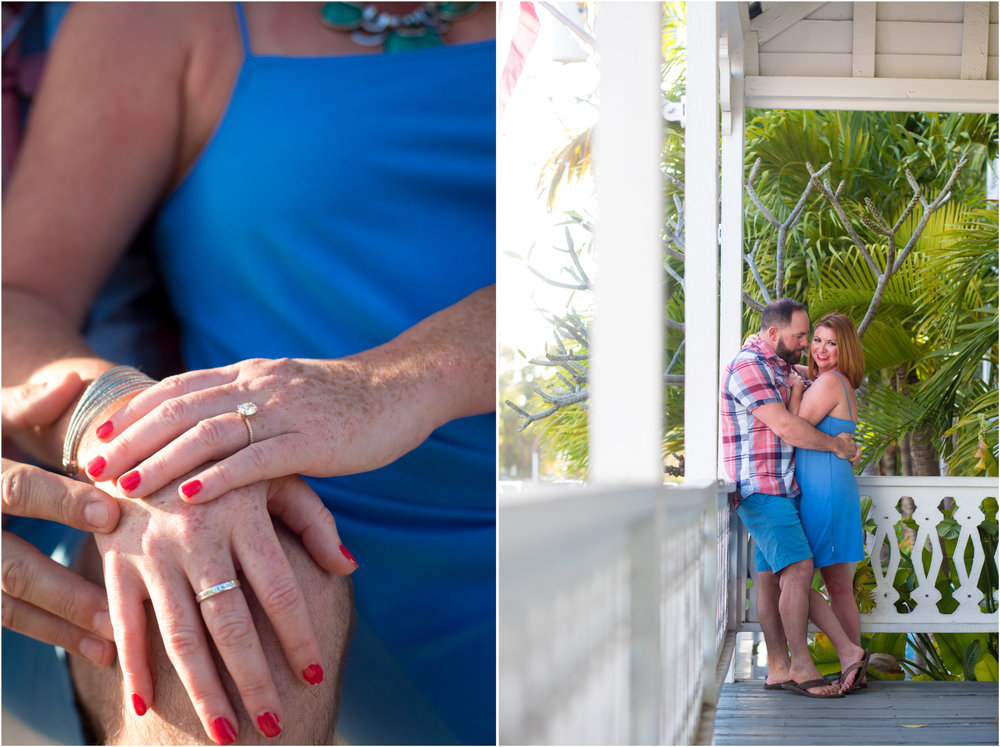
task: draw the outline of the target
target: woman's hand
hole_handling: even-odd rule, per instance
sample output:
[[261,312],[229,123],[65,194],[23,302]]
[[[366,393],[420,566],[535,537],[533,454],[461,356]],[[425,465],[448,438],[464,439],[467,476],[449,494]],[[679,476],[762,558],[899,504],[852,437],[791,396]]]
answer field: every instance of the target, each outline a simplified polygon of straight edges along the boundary
[[264,736],[275,736],[280,729],[282,706],[241,587],[218,592],[198,604],[195,594],[240,577],[251,587],[278,636],[292,671],[310,685],[323,679],[324,664],[300,587],[274,532],[269,511],[302,536],[306,548],[324,569],[341,574],[351,573],[357,566],[342,549],[333,519],[301,478],[290,477],[230,492],[208,506],[191,506],[177,499],[174,484],[142,501],[123,501],[120,526],[113,534],[96,537],[102,557],[112,620],[123,673],[126,698],[139,716],[156,701],[147,657],[145,600],[151,601],[168,655],[208,735],[222,745],[237,738],[233,726],[238,722],[221,683],[206,636],[206,628],[238,688],[247,710]]
[[[171,377],[138,395],[106,421],[95,423],[97,438],[108,442],[99,455],[88,455],[87,470],[92,479],[115,480],[124,496],[144,498],[192,470],[199,470],[178,486],[181,497],[191,502],[205,503],[235,488],[283,475],[302,474],[318,477],[359,473],[386,465],[419,445],[439,423],[418,404],[408,386],[409,373],[404,366],[376,366],[356,358],[332,360],[284,359],[252,359],[222,368],[191,372]],[[236,410],[243,403],[254,403],[257,412],[245,419]],[[214,460],[221,460],[206,468],[197,469]]]
[[[113,635],[106,592],[42,553],[25,540],[5,530],[2,538],[3,626],[84,657],[99,666],[109,665],[114,659]],[[94,487],[27,465],[3,458],[2,487],[3,514],[51,520],[91,532],[102,533],[113,530],[118,523],[119,511],[116,500]],[[47,424],[58,418],[81,390],[82,382],[77,375],[68,375],[59,381],[3,389],[3,431],[5,435]]]
[[789,412],[796,415],[799,415],[805,384],[803,378],[795,370],[791,370],[787,377],[790,390],[789,399],[787,406]]

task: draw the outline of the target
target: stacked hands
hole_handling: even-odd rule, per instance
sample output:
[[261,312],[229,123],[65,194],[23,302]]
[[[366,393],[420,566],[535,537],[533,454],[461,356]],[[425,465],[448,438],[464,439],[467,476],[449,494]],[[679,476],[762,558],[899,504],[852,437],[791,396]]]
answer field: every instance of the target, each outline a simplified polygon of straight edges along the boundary
[[[119,399],[91,425],[79,457],[99,489],[4,459],[3,495],[4,513],[53,519],[94,533],[102,557],[107,592],[55,563],[22,540],[3,532],[4,625],[105,665],[113,662],[115,643],[124,678],[124,691],[137,716],[156,702],[147,655],[145,600],[151,601],[168,654],[207,733],[220,744],[233,741],[237,721],[217,671],[204,632],[206,628],[238,688],[248,713],[266,737],[280,734],[281,703],[243,593],[237,588],[212,594],[199,603],[195,594],[242,576],[256,594],[276,633],[292,671],[311,686],[323,680],[323,661],[301,591],[269,518],[274,515],[301,537],[304,547],[321,568],[337,574],[351,574],[358,566],[340,540],[333,517],[298,474],[321,476],[358,472],[382,466],[419,443],[427,434],[417,425],[396,425],[394,439],[380,439],[377,421],[391,415],[391,404],[376,395],[363,367],[348,361],[285,360],[257,360],[171,377],[130,398]],[[80,393],[82,383],[75,374],[49,386],[4,389],[4,432],[52,423]],[[235,410],[243,402],[256,404],[259,412],[245,417]]]

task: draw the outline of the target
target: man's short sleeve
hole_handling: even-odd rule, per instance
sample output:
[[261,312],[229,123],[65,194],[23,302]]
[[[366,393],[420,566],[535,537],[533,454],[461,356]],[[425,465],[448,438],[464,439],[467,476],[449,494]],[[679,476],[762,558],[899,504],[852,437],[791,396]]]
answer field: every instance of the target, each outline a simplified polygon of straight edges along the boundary
[[728,379],[727,388],[730,396],[749,412],[762,405],[774,402],[784,404],[784,400],[772,370],[766,362],[756,357],[740,360],[734,367]]

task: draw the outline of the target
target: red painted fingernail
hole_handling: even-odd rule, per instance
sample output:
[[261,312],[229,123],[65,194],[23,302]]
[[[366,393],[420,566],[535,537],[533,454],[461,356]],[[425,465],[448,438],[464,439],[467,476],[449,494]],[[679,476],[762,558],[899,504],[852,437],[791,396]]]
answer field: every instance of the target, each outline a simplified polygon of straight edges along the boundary
[[106,461],[102,456],[98,456],[87,464],[86,471],[89,476],[93,478],[97,479],[106,467]]
[[352,563],[357,567],[359,566],[357,562],[347,548],[341,543],[340,548],[343,555]]
[[236,738],[236,732],[229,720],[224,717],[218,717],[210,723],[210,728],[214,739],[221,745],[227,745],[233,743]]
[[278,716],[274,713],[270,711],[265,711],[258,715],[257,720],[258,725],[265,736],[271,738],[278,736],[281,732]]
[[135,469],[120,478],[118,482],[120,488],[128,492],[132,491],[139,485],[141,478],[139,473]]
[[191,497],[197,494],[202,488],[202,484],[200,480],[192,480],[183,484],[180,489],[184,496]]
[[147,706],[144,700],[139,694],[133,693],[131,697],[133,709],[138,716],[143,716],[147,711]]
[[310,664],[302,673],[305,680],[312,685],[317,685],[323,681],[324,674],[321,666],[317,664]]
[[98,438],[102,440],[106,440],[111,434],[113,430],[113,425],[111,421],[107,421],[96,428],[96,434]]

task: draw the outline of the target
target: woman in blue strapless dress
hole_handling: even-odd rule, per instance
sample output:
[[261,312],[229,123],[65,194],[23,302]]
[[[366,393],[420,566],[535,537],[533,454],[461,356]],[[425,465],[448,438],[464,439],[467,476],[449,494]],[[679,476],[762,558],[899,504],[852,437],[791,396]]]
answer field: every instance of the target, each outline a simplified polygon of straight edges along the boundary
[[[854,564],[864,559],[864,544],[858,487],[851,463],[830,453],[797,447],[795,454],[795,477],[801,491],[800,510],[802,525],[814,555],[814,566],[820,570],[829,595],[831,607],[845,633],[856,645],[860,645],[860,617],[853,593]],[[860,341],[851,318],[841,314],[828,314],[817,322],[808,354],[808,375],[813,384],[803,392],[804,386],[794,386],[789,409],[828,435],[855,432],[857,405],[855,391],[863,379],[864,360]]]

